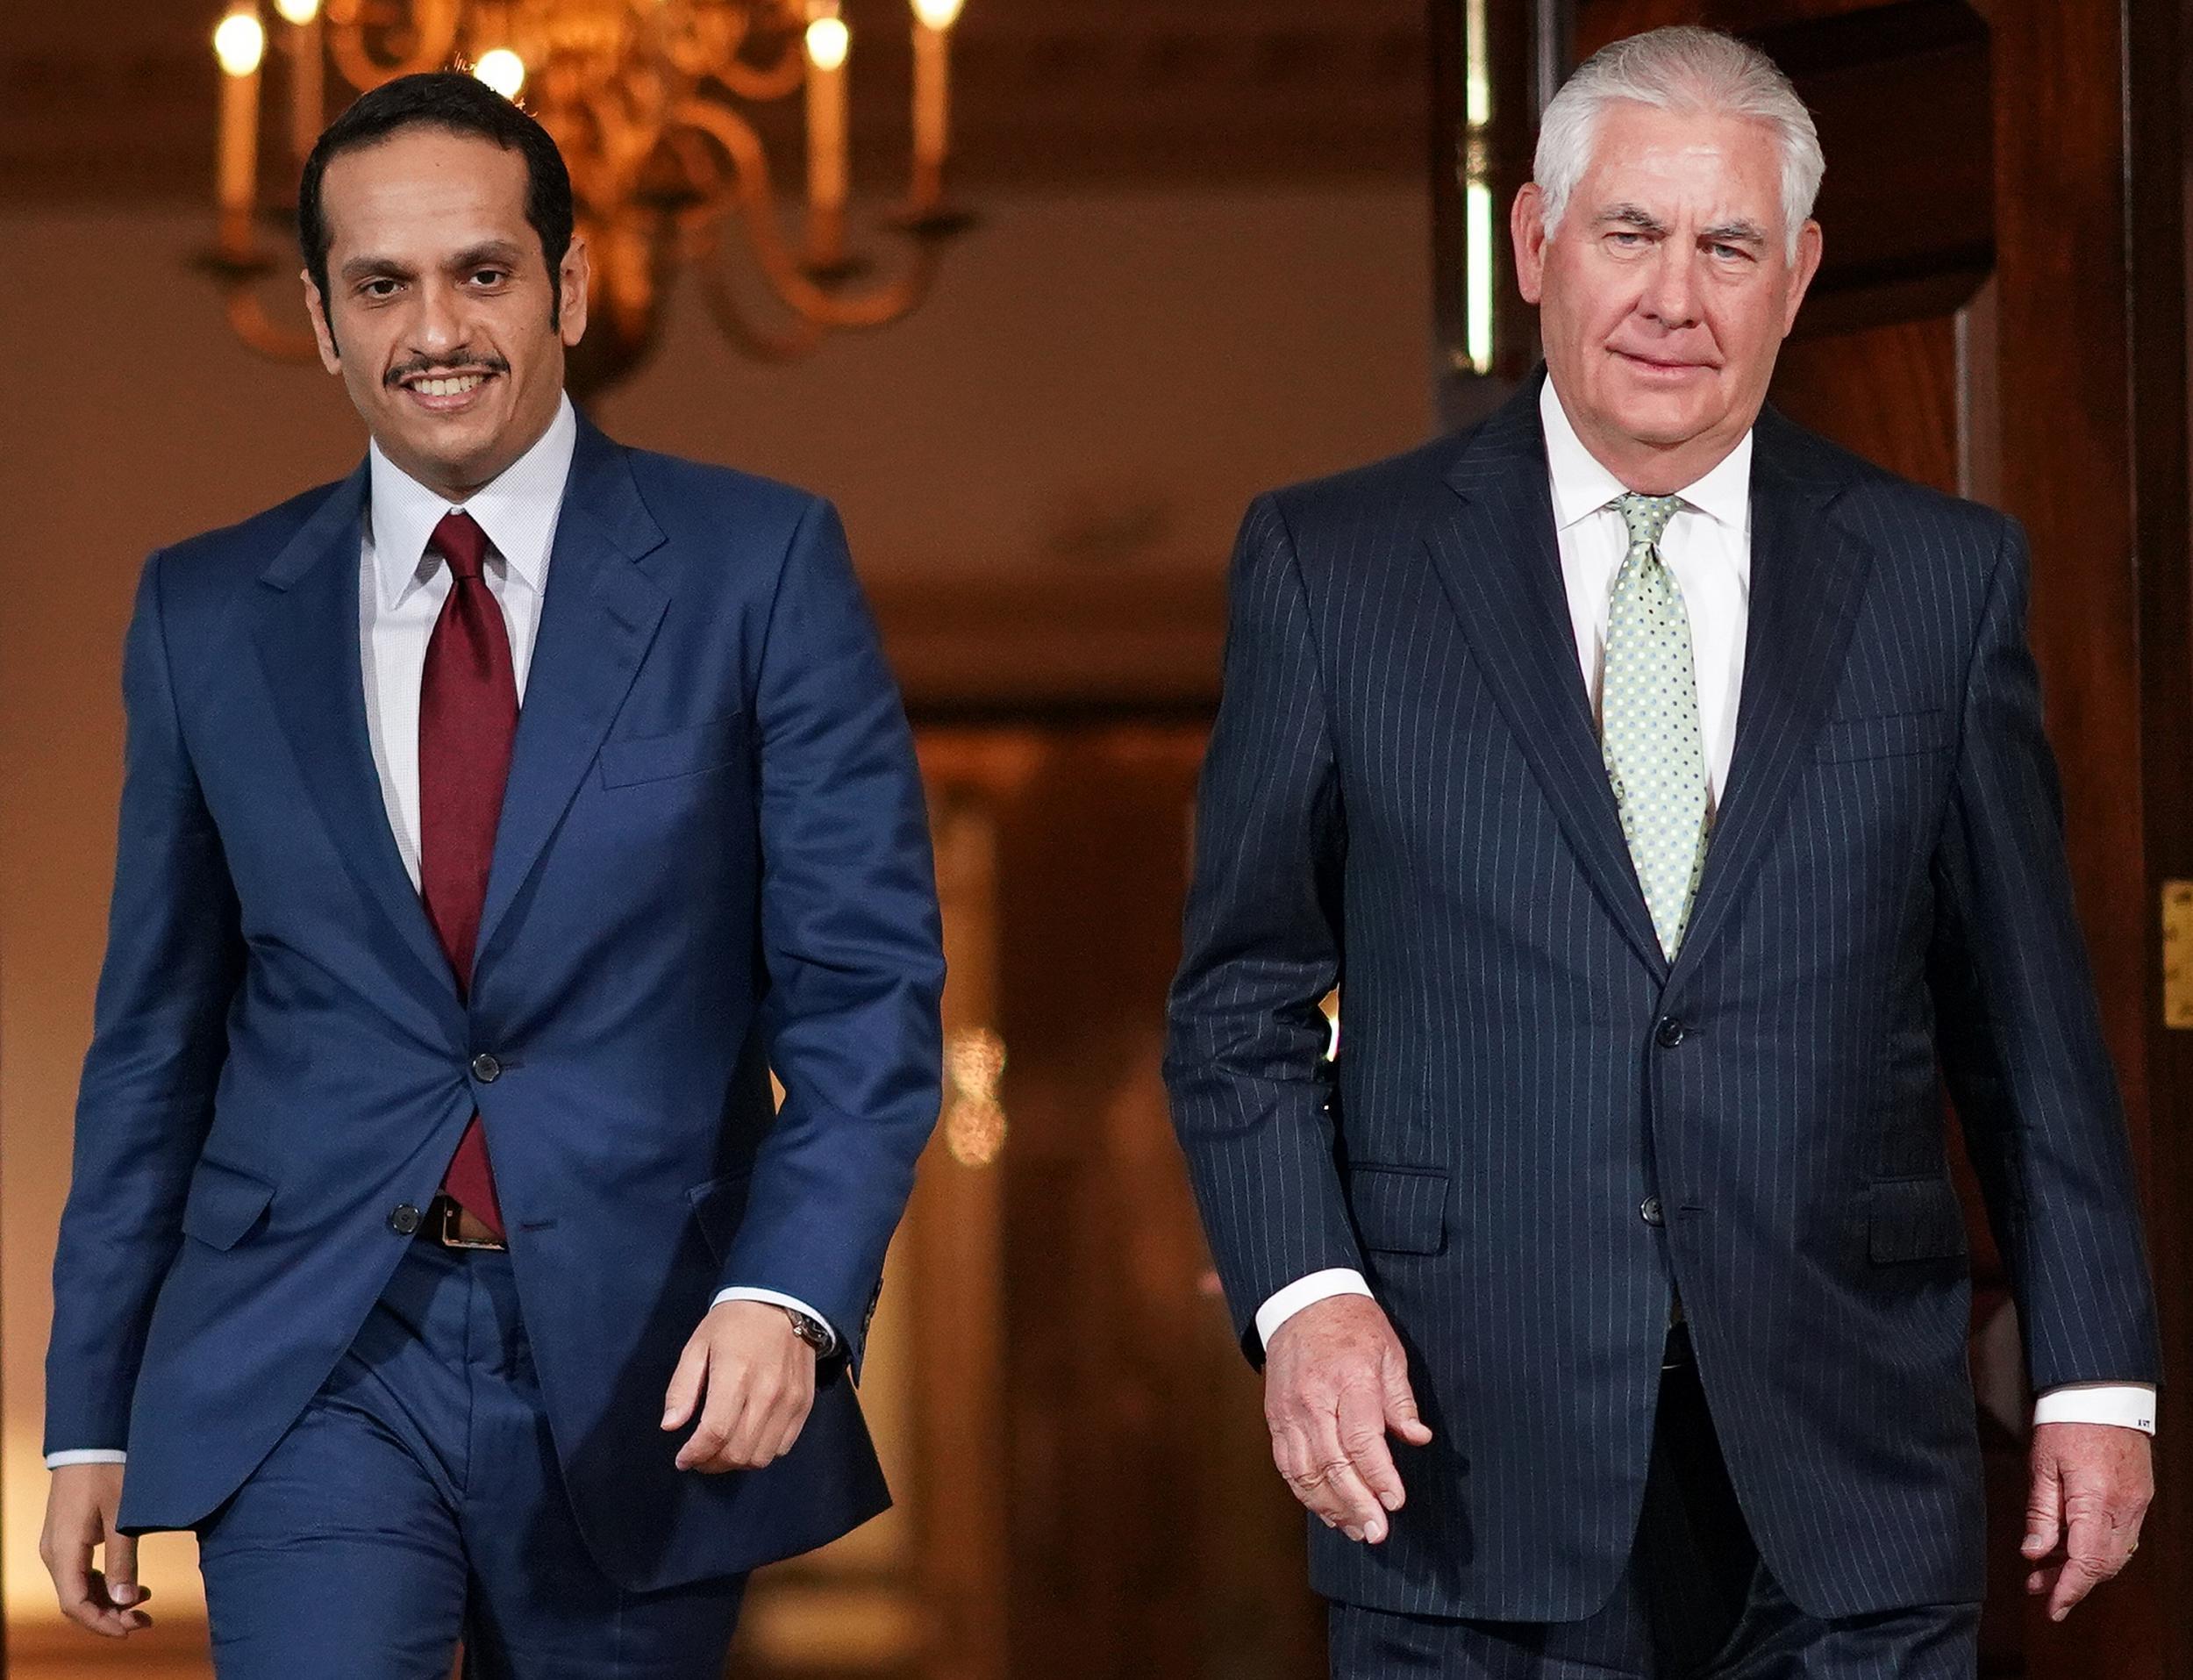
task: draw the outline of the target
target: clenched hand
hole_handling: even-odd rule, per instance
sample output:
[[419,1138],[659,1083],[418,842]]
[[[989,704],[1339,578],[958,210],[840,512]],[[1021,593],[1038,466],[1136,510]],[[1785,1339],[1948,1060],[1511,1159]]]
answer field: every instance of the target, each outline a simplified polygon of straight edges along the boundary
[[2050,1422],[2033,1428],[2030,1453],[2032,1479],[2026,1534],[2020,1551],[2032,1567],[2025,1585],[2030,1596],[2047,1595],[2049,1617],[2059,1622],[2098,1584],[2118,1575],[2135,1549],[2142,1522],[2154,1492],[2151,1441],[2141,1431],[2110,1425]]
[[808,1418],[816,1390],[817,1353],[797,1337],[785,1312],[773,1304],[730,1300],[712,1307],[686,1346],[667,1390],[661,1428],[668,1433],[683,1426],[698,1411],[699,1425],[676,1455],[676,1467],[708,1474],[765,1467],[790,1450]]
[[1352,1294],[1319,1300],[1285,1320],[1266,1349],[1265,1410],[1277,1468],[1304,1506],[1352,1539],[1380,1543],[1389,1533],[1389,1513],[1402,1508],[1406,1495],[1386,1441],[1389,1430],[1415,1447],[1429,1444],[1432,1432],[1420,1420],[1408,1377],[1406,1355],[1383,1312],[1368,1298]]

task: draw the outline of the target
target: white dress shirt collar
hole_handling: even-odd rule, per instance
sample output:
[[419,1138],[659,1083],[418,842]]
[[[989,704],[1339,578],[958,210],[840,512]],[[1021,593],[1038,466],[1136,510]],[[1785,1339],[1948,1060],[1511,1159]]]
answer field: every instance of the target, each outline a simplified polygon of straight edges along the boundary
[[[1604,508],[1628,490],[1587,447],[1571,424],[1549,375],[1541,388],[1540,408],[1557,527],[1566,528]],[[1748,428],[1732,450],[1702,477],[1675,493],[1686,505],[1740,534],[1748,529],[1749,493],[1754,434]]]
[[510,572],[536,591],[540,589],[578,435],[575,412],[568,397],[563,397],[547,430],[524,454],[464,504],[452,504],[395,466],[375,442],[369,447],[369,513],[373,554],[382,606],[391,611],[422,579],[427,542],[440,518],[460,506],[473,515]]

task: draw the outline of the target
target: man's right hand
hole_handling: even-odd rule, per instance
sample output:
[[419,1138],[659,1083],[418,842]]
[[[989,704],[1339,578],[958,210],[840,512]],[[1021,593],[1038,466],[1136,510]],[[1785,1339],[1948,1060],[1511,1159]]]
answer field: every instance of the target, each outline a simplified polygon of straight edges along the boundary
[[[151,1618],[139,1608],[152,1595],[137,1582],[137,1541],[116,1530],[116,1516],[121,1498],[125,1468],[122,1464],[97,1462],[61,1466],[53,1471],[40,1550],[65,1615],[95,1634],[118,1639],[151,1625]],[[104,1544],[104,1570],[94,1567],[94,1550]]]
[[1347,1294],[1317,1301],[1284,1320],[1267,1347],[1265,1409],[1276,1467],[1304,1506],[1352,1539],[1378,1544],[1389,1533],[1389,1513],[1403,1506],[1405,1492],[1385,1439],[1389,1430],[1415,1447],[1429,1444],[1432,1433],[1419,1419],[1408,1376],[1406,1355],[1386,1315],[1372,1299]]

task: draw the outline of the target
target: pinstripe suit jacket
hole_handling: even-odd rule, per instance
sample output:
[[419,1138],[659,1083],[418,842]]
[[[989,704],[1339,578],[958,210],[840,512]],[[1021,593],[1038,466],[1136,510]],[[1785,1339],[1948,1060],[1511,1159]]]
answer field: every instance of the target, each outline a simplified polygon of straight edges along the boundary
[[[1968,1370],[1967,1237],[1946,1165],[1937,1068],[1947,1078],[2015,1287],[2034,1383],[2157,1378],[2157,1338],[2127,1141],[2070,893],[2056,777],[2024,631],[2028,557],[2011,520],[1897,479],[1767,411],[1755,427],[1752,604],[1735,756],[1685,942],[1663,960],[1621,833],[1565,611],[1535,382],[1473,433],[1254,504],[1236,551],[1223,699],[1204,772],[1185,959],[1172,997],[1167,1078],[1202,1214],[1245,1348],[1258,1357],[1254,1312],[1277,1288],[1320,1268],[1361,1269],[1399,1330],[1433,1445],[1397,1450],[1411,1500],[1375,1549],[1311,1523],[1312,1583],[1328,1597],[1409,1613],[1536,1620],[1579,1619],[1608,1599],[1626,1562],[1645,1482],[1671,1287],[1679,1288],[1733,1480],[1768,1568],[1804,1611],[1831,1616],[1982,1596],[1982,1494]],[[1345,1044],[1332,1062],[1318,1001],[1339,984]]]

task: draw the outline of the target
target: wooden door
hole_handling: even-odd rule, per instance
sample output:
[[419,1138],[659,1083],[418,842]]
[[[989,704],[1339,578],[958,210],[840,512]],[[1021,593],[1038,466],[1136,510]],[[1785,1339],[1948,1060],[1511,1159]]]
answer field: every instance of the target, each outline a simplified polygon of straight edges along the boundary
[[[1754,39],[1789,72],[1814,111],[1829,165],[1818,212],[1826,233],[1826,261],[1778,371],[1772,399],[1795,418],[1911,478],[2005,508],[2025,525],[2035,558],[2031,635],[2044,674],[2051,733],[2065,769],[2074,875],[2148,1195],[2169,1348],[2183,1370],[2188,1036],[2162,1025],[2157,906],[2165,880],[2188,872],[2189,743],[2182,12],[2181,0],[1433,0],[1442,108],[1433,132],[1442,346],[1451,418],[1480,413],[1537,359],[1532,326],[1508,275],[1504,208],[1527,171],[1537,111],[1568,67],[1610,39],[1667,23],[1708,23]],[[2025,1380],[2000,1259],[1983,1244],[1975,1256],[1975,1359],[1988,1454],[1992,1577],[1982,1671],[1989,1676],[2178,1676],[2193,1671],[2187,1612],[2189,1485],[2164,1438],[2164,1493],[2137,1569],[2061,1629],[2033,1614],[2020,1592]]]

